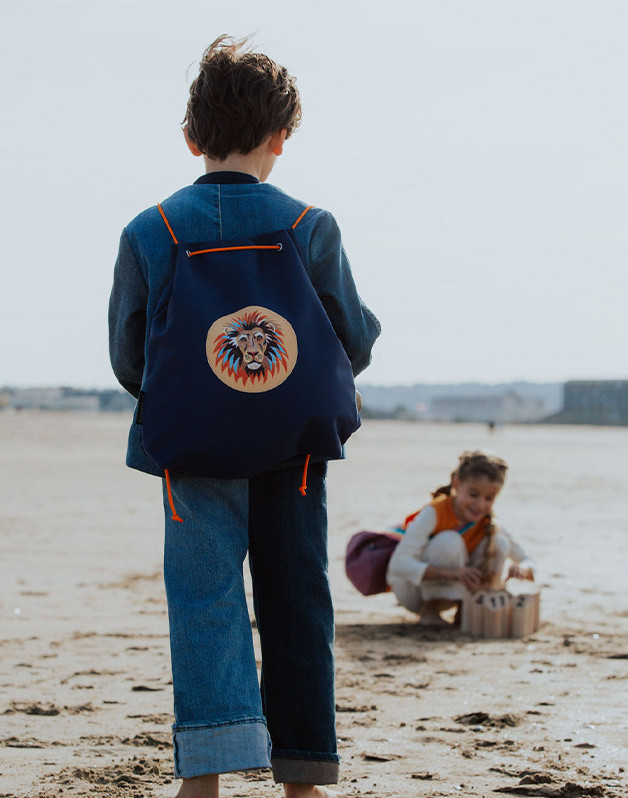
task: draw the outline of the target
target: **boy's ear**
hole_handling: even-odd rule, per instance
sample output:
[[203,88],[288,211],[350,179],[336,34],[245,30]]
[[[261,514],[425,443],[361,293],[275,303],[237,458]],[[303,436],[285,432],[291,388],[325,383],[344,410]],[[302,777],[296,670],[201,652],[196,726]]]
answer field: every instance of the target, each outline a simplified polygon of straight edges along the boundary
[[281,155],[283,150],[283,145],[286,139],[288,129],[284,128],[272,134],[269,139],[269,144],[270,148],[276,156]]
[[183,134],[187,145],[191,153],[196,157],[201,156],[202,153],[196,144],[189,138],[187,124],[183,128]]

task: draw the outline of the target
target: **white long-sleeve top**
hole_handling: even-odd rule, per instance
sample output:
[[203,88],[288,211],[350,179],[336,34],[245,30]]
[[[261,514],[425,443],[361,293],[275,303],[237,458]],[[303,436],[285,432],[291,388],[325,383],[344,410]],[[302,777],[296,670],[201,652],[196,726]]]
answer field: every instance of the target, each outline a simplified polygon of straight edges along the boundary
[[[430,536],[436,529],[437,517],[435,508],[428,504],[408,525],[404,534],[394,551],[387,570],[387,582],[392,585],[393,580],[402,579],[406,580],[419,587],[429,563],[425,559],[425,551],[430,540]],[[520,563],[526,560],[533,569],[533,564],[530,558],[519,544],[515,541],[498,521],[494,519],[499,534],[506,538],[509,545],[508,556],[515,562]]]

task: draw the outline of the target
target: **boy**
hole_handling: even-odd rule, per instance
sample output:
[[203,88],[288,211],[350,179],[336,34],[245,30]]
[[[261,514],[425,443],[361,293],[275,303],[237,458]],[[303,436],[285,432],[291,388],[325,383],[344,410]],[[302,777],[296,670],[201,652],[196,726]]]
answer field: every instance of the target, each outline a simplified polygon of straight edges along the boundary
[[[295,458],[251,479],[173,477],[163,490],[166,515],[164,570],[169,616],[175,714],[174,735],[175,775],[184,779],[177,798],[216,798],[220,772],[272,766],[275,781],[283,784],[287,798],[337,796],[322,786],[339,780],[334,711],[333,613],[327,576],[325,479],[326,462],[311,462],[306,497],[298,493],[304,458]],[[292,226],[305,268],[356,374],[367,367],[380,324],[358,297],[334,218],[328,212],[306,206],[265,182],[287,139],[300,122],[300,102],[294,79],[268,56],[244,51],[243,44],[221,35],[204,53],[198,78],[192,84],[183,128],[189,151],[204,158],[207,173],[157,206],[143,212],[123,230],[110,304],[110,350],[113,369],[123,387],[137,397],[143,385],[147,324],[171,275],[170,256],[172,240],[197,241],[248,238]],[[242,574],[247,547],[254,588],[254,603],[263,656],[260,696]],[[138,423],[131,424],[127,465],[163,477],[163,472],[141,449]],[[242,418],[255,444],[255,425],[264,419]],[[181,525],[167,510],[174,503],[185,520]]]

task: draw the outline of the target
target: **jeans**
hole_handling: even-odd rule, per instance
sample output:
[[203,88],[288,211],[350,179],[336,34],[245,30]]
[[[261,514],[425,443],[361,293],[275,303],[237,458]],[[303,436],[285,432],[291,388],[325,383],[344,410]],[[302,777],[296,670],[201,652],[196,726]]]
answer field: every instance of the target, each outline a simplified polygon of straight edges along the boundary
[[[184,523],[173,521],[164,484],[164,507],[166,512],[164,571],[169,614],[175,720],[173,727],[175,774],[179,778],[271,766],[276,782],[327,784],[338,781],[339,761],[336,747],[333,644],[333,611],[327,573],[326,463],[311,464],[306,496],[301,496],[302,467],[287,468],[240,480],[180,477],[170,479],[174,504]],[[261,686],[258,680],[243,578],[243,563],[248,549],[253,586],[254,608],[262,649]]]

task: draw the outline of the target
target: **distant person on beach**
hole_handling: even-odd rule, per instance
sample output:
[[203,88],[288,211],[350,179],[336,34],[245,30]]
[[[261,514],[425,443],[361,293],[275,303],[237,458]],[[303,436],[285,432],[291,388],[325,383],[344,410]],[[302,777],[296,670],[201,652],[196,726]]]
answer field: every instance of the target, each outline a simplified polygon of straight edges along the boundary
[[493,506],[504,484],[507,466],[500,458],[474,451],[462,453],[448,484],[437,489],[432,495],[432,501],[416,512],[407,517],[403,525],[404,532],[391,557],[387,573],[387,580],[401,605],[409,610],[420,614],[420,622],[427,625],[444,625],[441,612],[460,604],[467,594],[487,586],[497,588],[502,585],[506,560],[512,560],[506,578],[534,579],[533,566],[527,554],[493,517]]
[[[327,571],[326,460],[311,459],[306,493],[299,487],[307,460],[300,456],[247,480],[174,475],[162,484],[166,512],[164,570],[169,615],[175,718],[173,729],[175,776],[183,779],[177,798],[217,798],[220,773],[269,767],[289,798],[329,798],[339,794],[319,785],[337,783],[339,776],[335,723],[334,674],[334,621]],[[204,159],[206,173],[161,203],[140,213],[122,232],[110,303],[110,350],[113,369],[122,386],[136,397],[143,394],[150,322],[172,274],[171,249],[173,240],[204,242],[249,239],[288,229],[309,279],[347,358],[348,372],[357,375],[369,364],[372,346],[380,331],[379,322],[359,298],[336,223],[330,212],[309,206],[265,182],[302,114],[295,80],[282,65],[223,35],[204,52],[198,76],[191,85],[183,131],[191,153]],[[276,327],[261,322],[233,339],[232,359],[241,354],[252,376],[267,361]],[[142,449],[140,434],[143,416],[141,400],[130,431],[127,465],[153,475],[167,476]],[[247,549],[253,581],[255,615],[261,640],[263,664],[260,693],[242,570]],[[239,423],[255,448],[256,430],[269,420],[251,415]]]

